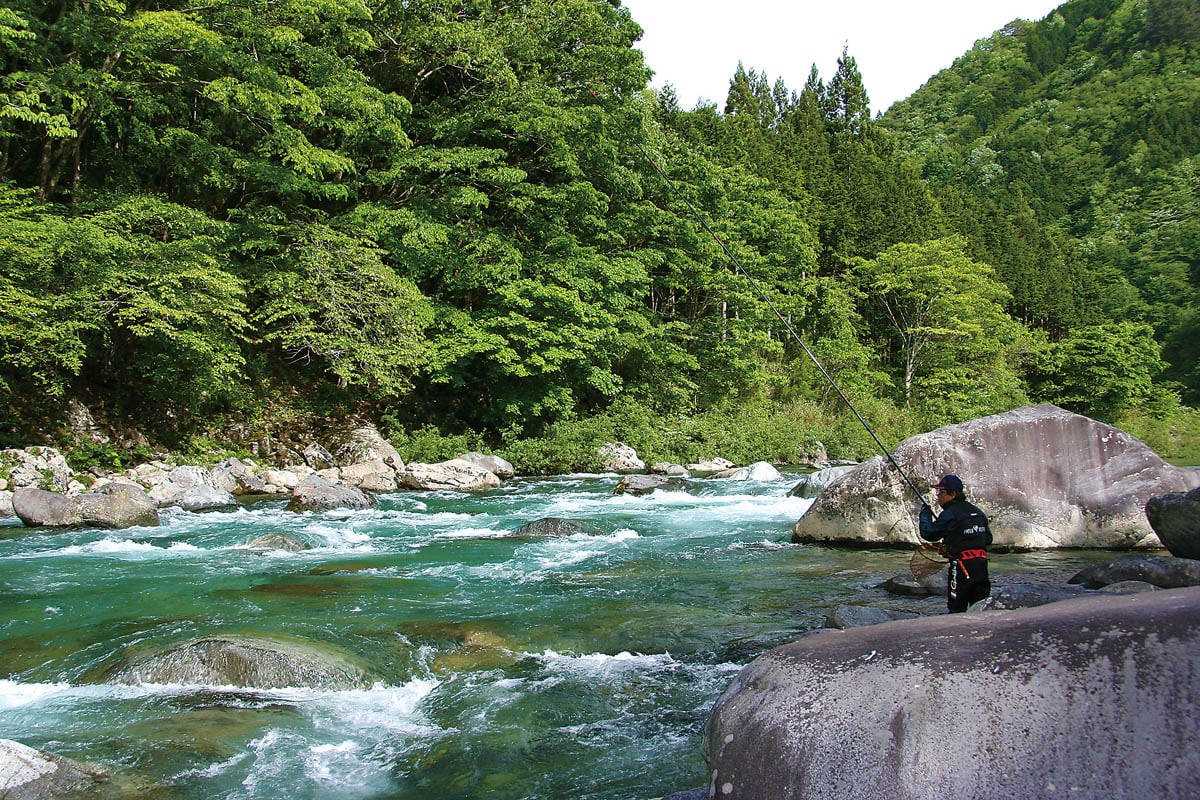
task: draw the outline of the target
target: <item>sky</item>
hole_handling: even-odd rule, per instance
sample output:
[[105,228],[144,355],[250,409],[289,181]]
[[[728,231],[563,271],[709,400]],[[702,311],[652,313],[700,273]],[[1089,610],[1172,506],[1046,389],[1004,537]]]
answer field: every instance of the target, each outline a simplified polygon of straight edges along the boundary
[[636,45],[645,55],[647,66],[655,71],[653,86],[674,85],[681,106],[690,110],[701,100],[711,101],[723,108],[729,84],[740,59],[748,70],[765,71],[772,85],[780,77],[791,91],[801,90],[814,63],[826,84],[833,76],[844,45],[863,76],[873,113],[884,111],[893,103],[906,97],[985,37],[1017,18],[1039,21],[1066,0],[775,0],[622,0],[645,33]]

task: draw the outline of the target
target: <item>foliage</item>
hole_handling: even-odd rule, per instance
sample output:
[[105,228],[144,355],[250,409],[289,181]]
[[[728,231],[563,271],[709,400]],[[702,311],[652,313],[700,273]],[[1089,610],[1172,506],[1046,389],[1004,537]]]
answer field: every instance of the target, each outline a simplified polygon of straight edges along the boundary
[[[1200,44],[1194,0],[1070,0],[1040,23],[1018,21],[988,37],[884,117],[873,117],[856,59],[846,49],[827,81],[813,68],[799,90],[740,63],[724,104],[681,109],[672,92],[651,93],[631,13],[610,0],[399,0],[261,4],[242,0],[58,3],[13,0],[0,11],[0,438],[54,437],[67,400],[80,399],[103,415],[200,454],[242,447],[232,430],[258,426],[277,433],[349,417],[376,419],[421,459],[499,443],[540,472],[594,468],[596,445],[622,439],[651,459],[681,461],[718,453],[737,460],[801,460],[819,438],[832,451],[867,456],[877,449],[826,378],[826,370],[891,444],[914,430],[1020,405],[1028,394],[1106,417],[1170,427],[1200,395],[1196,334],[1200,293]],[[97,450],[77,457],[110,463],[115,455]]]

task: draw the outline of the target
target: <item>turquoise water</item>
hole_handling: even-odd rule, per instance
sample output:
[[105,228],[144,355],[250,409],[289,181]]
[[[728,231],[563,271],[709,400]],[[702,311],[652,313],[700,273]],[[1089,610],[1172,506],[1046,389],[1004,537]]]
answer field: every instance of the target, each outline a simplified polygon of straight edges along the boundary
[[[614,496],[615,475],[513,481],[500,490],[476,494],[413,492],[382,496],[379,510],[293,515],[276,500],[216,513],[165,512],[161,527],[120,530],[29,531],[13,521],[0,526],[0,735],[153,783],[156,798],[339,798],[596,798],[650,798],[706,784],[700,741],[709,708],[740,667],[765,649],[822,626],[826,612],[839,603],[858,602],[936,613],[943,600],[888,598],[876,585],[907,567],[908,553],[891,550],[853,550],[788,544],[791,526],[811,502],[785,496],[791,484],[695,480],[688,492]],[[190,638],[217,633],[285,636],[334,647],[363,663],[376,683],[363,691],[257,690],[186,685],[112,685],[104,677],[124,657]],[[559,539],[514,538],[518,526],[551,515],[585,524],[588,533]],[[244,544],[268,531],[288,533],[314,546],[305,552],[256,554]],[[1010,566],[1059,565],[1096,555],[1008,556]]]

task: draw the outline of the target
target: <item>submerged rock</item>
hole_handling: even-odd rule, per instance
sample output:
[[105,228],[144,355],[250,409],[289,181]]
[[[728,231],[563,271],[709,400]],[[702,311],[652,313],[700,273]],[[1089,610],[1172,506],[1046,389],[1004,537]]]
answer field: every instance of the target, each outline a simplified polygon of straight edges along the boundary
[[1134,554],[1120,557],[1110,562],[1092,565],[1076,573],[1068,582],[1072,584],[1080,584],[1089,589],[1097,589],[1115,583],[1129,581],[1142,581],[1161,588],[1175,588],[1200,586],[1200,561],[1144,554]]
[[274,551],[299,552],[312,549],[312,546],[288,534],[273,532],[258,536],[247,544],[247,548],[261,553]]
[[889,800],[912,797],[1034,798],[1068,793],[1082,797],[1192,797],[1200,777],[1200,717],[1193,713],[1200,688],[1194,655],[1200,651],[1200,588],[1123,596],[1097,596],[1015,611],[936,616],[840,631],[819,632],[767,652],[742,670],[714,707],[706,732],[705,751],[714,796],[731,800]]
[[371,682],[362,668],[345,656],[329,648],[300,641],[261,637],[214,636],[177,643],[153,654],[128,663],[113,673],[111,682],[125,684],[186,684],[251,688],[279,688],[300,687],[332,691],[370,688]]
[[[1146,517],[1145,506],[1151,495],[1187,490],[1200,485],[1200,472],[1169,465],[1139,440],[1115,428],[1050,405],[1038,405],[949,426],[905,440],[892,454],[907,475],[923,490],[945,473],[957,473],[966,485],[967,498],[988,513],[997,548],[1035,549],[1065,547],[1124,549],[1160,545]],[[917,543],[916,518],[919,505],[897,470],[879,456],[855,467],[826,487],[794,527],[793,542]]]
[[547,517],[522,525],[513,532],[513,536],[525,537],[563,538],[586,532],[585,528],[578,523],[567,519],[555,517]]

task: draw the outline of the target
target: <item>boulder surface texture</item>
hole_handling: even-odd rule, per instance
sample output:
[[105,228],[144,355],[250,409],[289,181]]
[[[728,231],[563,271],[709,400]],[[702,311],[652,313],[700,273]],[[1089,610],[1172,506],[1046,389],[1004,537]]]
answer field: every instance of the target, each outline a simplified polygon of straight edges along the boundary
[[1073,797],[1147,798],[1194,797],[1200,782],[1200,714],[1200,673],[1195,660],[1200,648],[1200,588],[1189,588],[1126,596],[1108,596],[1066,601],[1029,609],[931,617],[815,634],[769,651],[742,670],[714,708],[704,741],[713,797],[731,800],[887,800],[942,797],[998,798]]
[[278,688],[301,687],[335,691],[368,688],[371,684],[363,669],[346,657],[328,648],[305,642],[260,637],[214,636],[179,643],[128,664],[114,672],[113,682],[125,684],[189,684],[251,688]]
[[97,769],[54,754],[34,749],[12,740],[0,739],[0,798],[7,800],[47,800],[51,798],[89,796],[87,792],[106,779],[105,773]]
[[[1037,405],[949,426],[907,439],[893,450],[893,457],[919,490],[926,491],[942,474],[955,473],[964,481],[967,498],[988,514],[996,547],[1020,549],[1077,548],[1131,549],[1161,546],[1146,517],[1145,505],[1152,496],[1200,487],[1200,472],[1168,464],[1139,440],[1120,430],[1051,405]],[[839,477],[822,492],[794,527],[793,541],[917,544],[916,516],[920,506],[912,490],[891,463],[878,455]],[[932,492],[925,499],[934,505]]]
[[1152,527],[1165,547],[1175,556],[1183,558],[1200,560],[1200,487],[1185,493],[1171,493],[1150,498],[1146,506],[1146,513]]

